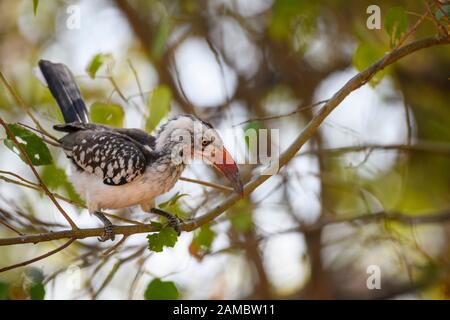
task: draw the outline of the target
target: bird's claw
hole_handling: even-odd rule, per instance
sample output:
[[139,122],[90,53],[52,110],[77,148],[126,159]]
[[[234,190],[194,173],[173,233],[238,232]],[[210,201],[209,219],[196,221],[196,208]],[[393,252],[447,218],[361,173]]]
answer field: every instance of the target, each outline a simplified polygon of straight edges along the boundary
[[102,237],[98,237],[98,241],[103,242],[110,240],[113,241],[115,240],[115,234],[114,229],[112,224],[110,225],[106,225],[104,228],[104,234]]
[[174,215],[160,209],[154,208],[150,211],[150,212],[161,216],[167,219],[168,223],[168,225],[174,229],[177,233],[179,236],[181,233],[181,225],[183,222],[180,218]]
[[181,234],[181,226],[182,220],[177,217],[177,216],[172,215],[167,217],[166,217],[168,221],[168,225],[174,229],[177,232],[178,236]]

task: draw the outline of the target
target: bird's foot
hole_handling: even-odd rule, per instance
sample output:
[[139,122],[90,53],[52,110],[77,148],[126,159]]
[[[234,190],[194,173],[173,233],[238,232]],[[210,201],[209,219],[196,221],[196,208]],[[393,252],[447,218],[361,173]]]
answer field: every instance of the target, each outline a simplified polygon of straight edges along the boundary
[[166,218],[168,222],[168,225],[174,229],[177,233],[179,236],[181,233],[181,225],[183,222],[180,218],[165,211],[158,209],[154,208],[150,211],[153,213],[162,216]]
[[182,222],[178,217],[174,216],[170,217],[172,218],[168,218],[168,225],[174,229],[177,232],[178,236],[181,234],[181,224]]
[[101,237],[97,237],[98,241],[103,242],[110,240],[113,241],[115,240],[115,235],[114,228],[113,224],[109,221],[103,213],[99,211],[97,211],[93,214],[95,215],[101,220],[104,225],[104,235]]
[[109,225],[105,225],[104,230],[104,235],[101,237],[97,237],[98,241],[103,242],[110,240],[113,241],[115,240],[115,235],[114,228],[112,224],[107,224]]

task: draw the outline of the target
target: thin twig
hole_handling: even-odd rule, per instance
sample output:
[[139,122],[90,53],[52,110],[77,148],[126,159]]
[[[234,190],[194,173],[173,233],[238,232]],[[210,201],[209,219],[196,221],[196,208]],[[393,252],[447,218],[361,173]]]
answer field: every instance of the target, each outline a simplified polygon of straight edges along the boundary
[[306,110],[316,107],[329,101],[329,99],[325,100],[319,101],[318,102],[305,106],[300,107],[293,111],[285,114],[279,115],[271,116],[256,118],[249,119],[240,123],[233,125],[233,127],[240,126],[247,123],[258,121],[266,121],[278,119],[284,117],[288,117]]
[[0,273],[11,270],[16,268],[25,266],[33,263],[46,258],[55,254],[63,250],[69,246],[76,240],[75,238],[71,238],[71,239],[61,246],[47,253],[32,259],[19,263],[2,268],[0,268]]
[[425,142],[421,142],[419,141],[414,144],[409,145],[407,144],[394,144],[390,145],[374,144],[368,144],[353,146],[333,148],[317,150],[309,150],[298,153],[296,156],[314,155],[320,154],[324,154],[339,155],[349,153],[376,150],[390,151],[403,152],[407,153],[410,152],[420,152],[449,157],[450,155],[450,145],[448,144]]
[[[39,192],[43,191],[41,187],[37,184],[29,185],[25,183],[5,177],[0,175],[0,180],[10,183],[25,187]],[[70,199],[57,193],[52,193],[52,194],[56,199],[61,200],[75,206],[85,209],[87,209],[87,206],[83,203],[76,201]],[[141,224],[143,223],[137,221],[121,217],[114,214],[106,213],[104,212],[105,215],[111,218],[121,221],[133,224]],[[30,183],[31,183],[23,178],[20,180],[24,180]]]
[[403,44],[412,33],[416,31],[420,24],[424,21],[428,14],[428,11],[425,11],[425,13],[423,13],[414,25],[414,26],[407,31],[400,39],[395,48],[397,49],[398,48],[403,45]]
[[446,12],[444,10],[442,6],[443,5],[450,5],[450,1],[447,0],[446,2],[440,2],[440,0],[434,0],[434,4],[436,5],[437,9],[438,10],[439,10],[442,15],[442,19],[443,18],[448,22],[450,22],[449,14]]
[[14,232],[20,236],[22,236],[25,234],[21,232],[9,224],[5,221],[4,222],[1,218],[0,220],[0,224],[2,224],[6,227]]
[[73,229],[77,229],[76,225],[70,217],[61,206],[47,187],[41,178],[39,174],[32,163],[32,162],[28,155],[25,151],[21,145],[17,140],[14,134],[10,129],[7,123],[0,117],[0,123],[4,128],[8,135],[20,152],[23,158],[30,168],[33,173],[37,179],[40,185],[43,190],[51,200]]
[[233,188],[229,187],[214,183],[204,181],[200,180],[183,177],[180,177],[179,180],[197,184],[225,191],[230,192],[228,191],[233,191]]
[[[420,215],[408,215],[403,213],[382,211],[373,213],[358,215],[349,215],[338,218],[323,220],[311,225],[300,225],[284,231],[284,233],[289,231],[307,233],[314,232],[332,224],[344,223],[367,222],[386,220],[396,221],[400,223],[409,224],[429,224],[440,223],[450,221],[450,210],[437,213],[432,213]],[[104,235],[104,228],[86,228],[88,229],[68,230],[21,236],[20,237],[4,238],[0,239],[0,246],[6,246],[30,243],[37,243],[63,239],[69,238],[74,239],[83,239],[91,237],[98,237]],[[155,232],[159,230],[153,224],[149,223],[150,224],[119,226],[114,226],[114,231],[116,235],[123,235],[127,237],[135,234]],[[192,226],[193,222],[182,223],[180,227],[182,231],[192,231]]]
[[[127,61],[130,68],[135,78],[136,83],[138,87],[139,93],[140,96],[144,105],[146,104],[145,96],[144,95],[140,81],[137,71],[132,63],[132,62],[129,58]],[[127,102],[128,100],[130,98],[127,98]]]
[[21,98],[15,91],[1,71],[0,72],[0,78],[4,85],[13,97],[22,110],[28,115],[35,124],[37,128],[38,128],[48,136],[54,138],[52,139],[57,140],[57,138],[52,135],[47,131],[43,127],[39,122],[29,110],[27,106]]
[[[303,146],[316,132],[323,122],[334,109],[338,107],[345,98],[354,91],[364,85],[373,78],[376,73],[399,60],[417,51],[434,46],[450,44],[450,36],[445,37],[430,37],[418,40],[392,51],[352,78],[339,90],[333,96],[317,113],[310,121],[286,151],[281,154],[279,164],[280,169],[286,165],[298,152]],[[199,225],[203,225],[213,220],[235,204],[241,197],[234,193],[209,212],[194,220]],[[255,177],[245,185],[244,190],[245,195],[249,194],[271,177],[268,175],[260,175]]]
[[[316,132],[326,118],[348,95],[368,82],[376,73],[404,57],[422,49],[450,43],[450,36],[445,37],[431,37],[415,41],[409,44],[390,52],[369,67],[352,78],[339,90],[328,101],[315,115],[286,151],[281,154],[279,161],[280,168],[286,165],[298,152],[302,147]],[[79,239],[102,236],[105,228],[77,229],[69,230],[17,237],[13,238],[0,239],[0,246],[42,242],[66,238]],[[356,219],[369,221],[375,219],[394,219],[400,222],[411,223],[432,223],[450,220],[450,212],[447,211],[437,215],[417,216],[410,216],[399,214],[382,213],[367,215],[363,217],[351,217],[352,222]],[[197,218],[181,224],[181,231],[191,231],[215,219],[241,199],[241,195],[234,193],[207,213]],[[158,231],[154,225],[150,224],[142,224],[144,225],[114,226],[114,233],[127,236],[139,233],[146,233]],[[258,175],[245,185],[244,190],[246,196],[271,177],[267,175]],[[341,219],[333,221],[327,221],[326,223],[332,223],[345,222],[346,220]],[[6,123],[0,118],[2,125],[8,130]]]
[[104,256],[108,256],[113,252],[117,250],[125,241],[128,237],[129,236],[123,236],[121,239],[121,240],[111,247],[103,252],[102,255]]
[[39,184],[35,183],[24,178],[15,173],[8,171],[0,170],[0,174],[4,174],[12,176],[22,181],[23,182],[27,183],[34,186],[39,187]]
[[106,287],[112,280],[115,275],[121,266],[125,263],[137,258],[142,255],[142,254],[146,248],[147,247],[142,247],[135,252],[128,256],[128,257],[121,259],[115,263],[103,282],[102,283],[96,292],[93,293],[92,298],[95,300],[98,296]]
[[120,88],[116,82],[112,75],[111,75],[106,78],[110,81],[114,89],[118,94],[122,100],[126,103],[128,103],[126,96],[123,94]]
[[39,188],[41,187],[36,187],[33,185],[29,185],[13,179],[7,178],[9,177],[1,176],[0,174],[0,180],[2,180],[6,182],[22,186],[28,188],[30,188],[36,190],[43,191]]
[[39,129],[34,128],[30,126],[20,122],[18,122],[18,124],[24,127],[42,135],[42,138],[47,137],[53,140],[54,142],[51,143],[57,143],[57,146],[61,145],[60,144],[58,139],[52,136],[46,135],[48,134],[44,132]]
[[[130,219],[125,218],[114,214],[103,212],[102,212],[104,215],[113,219],[117,219],[116,220],[125,222],[137,225],[143,225],[144,223]],[[85,208],[87,208],[86,206]]]
[[[442,35],[446,35],[448,36],[447,32],[445,28],[436,18],[432,11],[431,6],[427,3],[429,2],[425,2],[426,7],[428,12],[431,17],[432,20],[436,27]],[[445,17],[445,14],[444,15]]]

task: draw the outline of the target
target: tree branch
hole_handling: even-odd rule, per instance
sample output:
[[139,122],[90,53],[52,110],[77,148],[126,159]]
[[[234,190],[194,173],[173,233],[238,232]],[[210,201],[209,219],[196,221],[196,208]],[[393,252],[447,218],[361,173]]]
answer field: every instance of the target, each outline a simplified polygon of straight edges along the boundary
[[[415,215],[415,216],[394,212],[390,212],[382,211],[369,214],[348,216],[330,220],[324,220],[311,225],[301,225],[297,227],[282,231],[281,233],[292,232],[296,232],[309,233],[314,232],[332,224],[351,222],[374,222],[380,220],[391,220],[406,224],[429,224],[450,221],[450,210],[433,214]],[[87,229],[67,230],[29,235],[25,235],[16,237],[0,239],[0,246],[5,246],[32,243],[34,244],[44,242],[69,238],[76,239],[82,239],[92,237],[101,237],[104,233],[104,228],[85,228]],[[116,235],[123,235],[126,237],[135,234],[155,232],[159,229],[152,224],[141,224],[137,225],[113,226]],[[200,223],[194,221],[181,224],[181,231],[190,231],[194,229],[193,225],[200,225]]]
[[58,139],[52,135],[46,130],[43,127],[30,111],[25,103],[15,91],[6,78],[3,74],[4,73],[0,72],[0,79],[3,83],[4,85],[13,97],[14,99],[23,111],[28,115],[39,130],[49,137],[51,137],[53,140],[58,141]]
[[[448,44],[450,43],[450,35],[444,38],[440,37],[432,37],[418,40],[395,50],[386,55],[365,70],[353,77],[338,91],[333,96],[318,112],[312,119],[291,145],[280,157],[279,163],[281,168],[287,164],[297,153],[306,142],[312,137],[329,114],[351,93],[365,84],[378,72],[402,58],[419,50],[434,46]],[[23,236],[14,238],[0,239],[0,246],[42,242],[66,238],[77,239],[81,239],[89,237],[97,237],[103,235],[105,229],[101,228],[81,229],[74,228],[70,230]],[[191,231],[202,225],[207,223],[215,219],[234,204],[240,199],[240,195],[232,194],[221,203],[209,212],[197,218],[185,223],[181,226],[181,230],[186,231]],[[142,224],[140,225],[114,226],[115,233],[127,236],[138,233],[146,233],[158,231],[152,224]],[[248,195],[264,182],[271,177],[267,175],[261,175],[255,177],[244,186],[244,194]],[[394,218],[402,222],[410,222],[412,218],[416,223],[426,223],[435,222],[436,218],[426,217],[409,217],[402,215],[395,215]],[[382,214],[374,214],[362,217],[354,218],[359,220],[364,219],[382,218]],[[448,220],[450,216],[448,212],[439,216],[438,221]],[[6,123],[0,118],[1,124],[8,130]],[[326,223],[343,222],[340,218],[339,220]],[[33,171],[35,172],[35,168],[31,166]]]
[[61,206],[53,195],[44,183],[41,178],[28,155],[17,140],[14,134],[10,129],[5,121],[0,117],[0,123],[3,127],[17,148],[27,164],[28,165],[38,181],[40,186],[46,194],[51,200],[73,229],[77,229],[78,228],[70,217]]
[[354,146],[348,146],[335,148],[331,148],[318,150],[310,150],[298,153],[298,156],[312,155],[316,155],[322,153],[332,155],[340,155],[348,153],[357,152],[361,152],[365,151],[369,152],[374,150],[391,151],[409,153],[419,152],[424,153],[438,155],[448,157],[450,156],[450,145],[445,143],[423,142],[418,141],[417,143],[411,144],[366,144]]
[[[349,80],[340,90],[336,92],[311,120],[296,139],[286,151],[281,154],[279,163],[280,169],[288,163],[297,153],[301,148],[315,133],[321,124],[332,111],[351,93],[365,84],[372,79],[375,74],[402,58],[419,50],[439,45],[450,44],[450,35],[444,38],[440,37],[431,37],[418,40],[395,50],[386,55],[366,69]],[[200,217],[195,220],[195,224],[191,224],[191,231],[199,225],[205,224],[213,220],[240,199],[239,195],[233,194],[211,211]],[[261,175],[254,178],[244,186],[244,194],[247,195],[254,191],[256,188],[271,177],[267,175]]]
[[322,100],[305,106],[301,106],[296,109],[295,110],[285,114],[271,116],[256,118],[252,118],[239,123],[232,126],[235,127],[240,126],[251,122],[260,121],[266,121],[279,119],[284,117],[288,117],[294,115],[303,111],[312,109],[313,108],[321,105],[329,101],[327,100]]
[[400,223],[413,225],[416,224],[430,224],[450,221],[450,210],[442,211],[442,212],[418,215],[409,215],[397,212],[393,212],[381,211],[368,214],[348,216],[332,219],[326,219],[311,225],[302,225],[294,230],[296,230],[305,233],[316,231],[321,229],[329,225],[341,223],[372,222],[383,220],[395,221]]
[[61,246],[53,250],[42,255],[26,261],[16,264],[12,265],[2,268],[0,268],[0,273],[13,269],[31,264],[38,261],[46,258],[59,252],[63,250],[72,244],[76,239],[72,238],[71,239]]

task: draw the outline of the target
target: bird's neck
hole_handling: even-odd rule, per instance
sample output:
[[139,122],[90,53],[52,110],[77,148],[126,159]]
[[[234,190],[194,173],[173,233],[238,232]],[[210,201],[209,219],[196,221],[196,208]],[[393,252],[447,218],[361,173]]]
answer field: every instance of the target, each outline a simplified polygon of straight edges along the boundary
[[[180,155],[181,150],[185,147],[186,141],[180,140],[178,135],[174,133],[178,133],[179,126],[173,123],[173,122],[169,122],[160,129],[156,136],[155,147],[155,154],[157,155],[157,159],[156,163],[161,163],[180,173],[184,170],[185,166],[185,162],[183,160],[182,155]],[[191,132],[191,141],[193,138]]]
[[174,161],[173,155],[171,154],[170,149],[166,151],[160,152],[155,154],[155,159],[150,163],[148,173],[153,177],[158,177],[159,181],[163,181],[163,184],[167,186],[167,191],[174,185],[179,178],[186,167],[185,163],[181,162]]
[[164,166],[173,169],[184,171],[185,165],[180,159],[179,156],[179,151],[182,147],[181,143],[177,141],[173,141],[165,139],[161,142],[162,137],[157,135],[156,141],[155,150],[153,154],[155,158],[154,159],[154,165],[158,166]]
[[155,151],[159,153],[165,153],[168,151],[170,151],[177,146],[179,142],[173,141],[172,141],[165,136],[159,135],[156,137],[155,144]]

